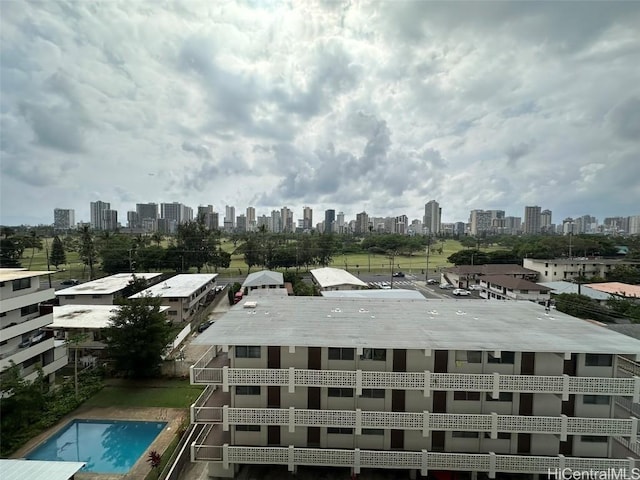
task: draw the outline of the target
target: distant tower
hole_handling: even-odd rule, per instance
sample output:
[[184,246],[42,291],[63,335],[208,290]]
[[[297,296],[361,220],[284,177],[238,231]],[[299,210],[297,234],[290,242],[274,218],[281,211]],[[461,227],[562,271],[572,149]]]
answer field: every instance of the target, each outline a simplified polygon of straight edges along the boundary
[[304,230],[308,230],[312,229],[313,225],[313,212],[311,208],[307,206],[303,206],[303,228]]
[[534,235],[539,234],[541,230],[541,207],[537,206],[525,206],[524,219],[524,234]]
[[95,201],[97,202],[90,202],[90,225],[93,230],[104,230],[105,228],[104,211],[112,209],[109,202]]
[[429,234],[436,235],[440,233],[441,227],[441,209],[438,202],[433,199],[425,204],[425,215],[423,220],[423,224]]
[[330,233],[334,231],[335,231],[335,210],[331,209],[329,209],[325,211],[324,233]]
[[68,230],[75,227],[75,211],[72,209],[65,209],[56,208],[54,211],[54,230]]

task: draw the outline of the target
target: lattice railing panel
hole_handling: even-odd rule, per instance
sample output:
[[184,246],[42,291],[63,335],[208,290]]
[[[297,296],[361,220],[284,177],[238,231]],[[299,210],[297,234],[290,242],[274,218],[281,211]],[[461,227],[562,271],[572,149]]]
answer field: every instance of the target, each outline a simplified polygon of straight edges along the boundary
[[420,468],[421,464],[421,454],[417,452],[389,451],[372,451],[362,450],[360,453],[360,464],[363,466],[377,468],[395,468],[399,465],[405,465],[405,468]]
[[228,409],[229,423],[234,424],[252,424],[275,425],[283,425],[288,423],[289,419],[289,411],[282,409],[258,409],[246,408],[242,409],[230,408]]
[[356,417],[355,411],[323,410],[300,410],[296,409],[294,412],[295,423],[299,425],[310,426],[351,426],[355,425]]
[[534,417],[516,416],[510,415],[512,416],[498,416],[498,431],[515,432],[539,433],[551,432],[560,433],[562,424],[560,417],[548,417],[538,416]]
[[362,411],[362,428],[386,428],[401,429],[418,430],[423,428],[423,415],[414,413],[390,412]]
[[592,435],[624,435],[629,436],[632,432],[632,425],[630,420],[624,419],[598,418],[569,418],[567,429],[568,433],[582,433],[587,432]]
[[[496,384],[494,375],[479,374],[424,373],[408,372],[381,372],[361,371],[361,388],[385,388],[411,390],[425,390],[425,378],[430,378],[427,390],[471,391],[488,392],[498,391],[507,392],[528,392],[580,394],[597,394],[633,396],[635,387],[634,378],[578,377],[510,375],[498,375]],[[288,369],[228,369],[228,385],[272,385],[289,386],[292,380],[294,386],[344,387],[349,388],[357,387],[358,372],[354,371],[328,370],[294,370],[292,379]],[[194,383],[223,384],[223,369],[194,369]],[[565,392],[565,377],[567,382]]]
[[589,458],[567,457],[565,464],[565,468],[576,471],[585,471],[592,470],[601,472],[610,469],[623,469],[629,467],[629,461],[626,459],[611,459]]
[[553,470],[559,466],[559,459],[556,457],[532,456],[519,456],[496,455],[496,470],[502,472],[518,473],[519,472],[538,472],[542,471],[546,473],[550,470]]
[[461,470],[484,471],[488,471],[490,467],[490,462],[489,455],[479,454],[467,454],[445,453],[436,453],[428,452],[428,466],[430,469],[447,470]]
[[228,458],[230,463],[272,464],[288,464],[288,452],[286,448],[278,447],[228,447]]
[[468,414],[429,414],[429,425],[432,430],[459,430],[482,431],[487,431],[491,430],[492,421],[490,415]]
[[294,463],[301,465],[316,465],[339,466],[349,466],[353,465],[354,459],[354,450],[326,449],[310,449],[298,448],[294,450]]

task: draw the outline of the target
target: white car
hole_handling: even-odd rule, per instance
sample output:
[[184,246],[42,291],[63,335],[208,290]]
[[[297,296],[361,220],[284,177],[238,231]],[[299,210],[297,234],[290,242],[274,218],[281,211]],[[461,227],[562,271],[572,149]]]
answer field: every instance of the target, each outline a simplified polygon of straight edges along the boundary
[[382,282],[380,285],[380,288],[383,289],[391,289],[391,285],[390,284],[386,282]]
[[473,284],[468,286],[468,290],[477,291],[483,290],[482,289],[482,287],[480,285],[476,284]]
[[439,285],[439,288],[443,289],[447,289],[452,288],[454,287],[450,284],[446,283],[443,283]]
[[454,289],[452,292],[453,295],[460,296],[468,296],[472,293],[470,291],[463,289]]

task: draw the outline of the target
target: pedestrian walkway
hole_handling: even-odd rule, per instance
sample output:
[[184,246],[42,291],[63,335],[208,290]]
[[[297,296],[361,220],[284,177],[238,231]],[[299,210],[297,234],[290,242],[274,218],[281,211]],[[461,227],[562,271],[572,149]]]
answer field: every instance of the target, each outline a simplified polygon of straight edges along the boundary
[[[403,286],[413,286],[415,282],[408,280],[393,280],[393,286],[397,288],[401,288]],[[382,288],[386,286],[389,287],[391,286],[391,282],[383,281],[385,282],[375,281],[373,282],[368,282],[368,285],[372,288]]]

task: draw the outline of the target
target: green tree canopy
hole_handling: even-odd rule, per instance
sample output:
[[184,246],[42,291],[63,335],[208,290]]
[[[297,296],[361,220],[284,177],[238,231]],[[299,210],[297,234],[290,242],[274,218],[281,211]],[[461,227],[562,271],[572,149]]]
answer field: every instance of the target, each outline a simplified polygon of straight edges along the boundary
[[125,300],[115,312],[111,318],[112,326],[105,330],[108,348],[108,353],[115,364],[115,368],[126,377],[145,378],[157,376],[160,372],[161,355],[171,338],[171,328],[167,321],[166,315],[160,311],[161,299],[154,297],[146,296],[141,298]]
[[472,249],[467,250],[461,250],[451,255],[447,259],[447,261],[456,265],[480,265],[490,263],[490,258],[488,254],[484,252],[478,250]]
[[80,258],[85,265],[89,267],[90,279],[93,279],[94,273],[94,266],[97,259],[97,252],[92,232],[89,227],[85,225],[82,229],[80,238],[79,251],[78,251]]
[[56,268],[60,265],[66,263],[66,255],[63,243],[57,235],[53,238],[52,249],[50,255],[50,263],[56,267]]

